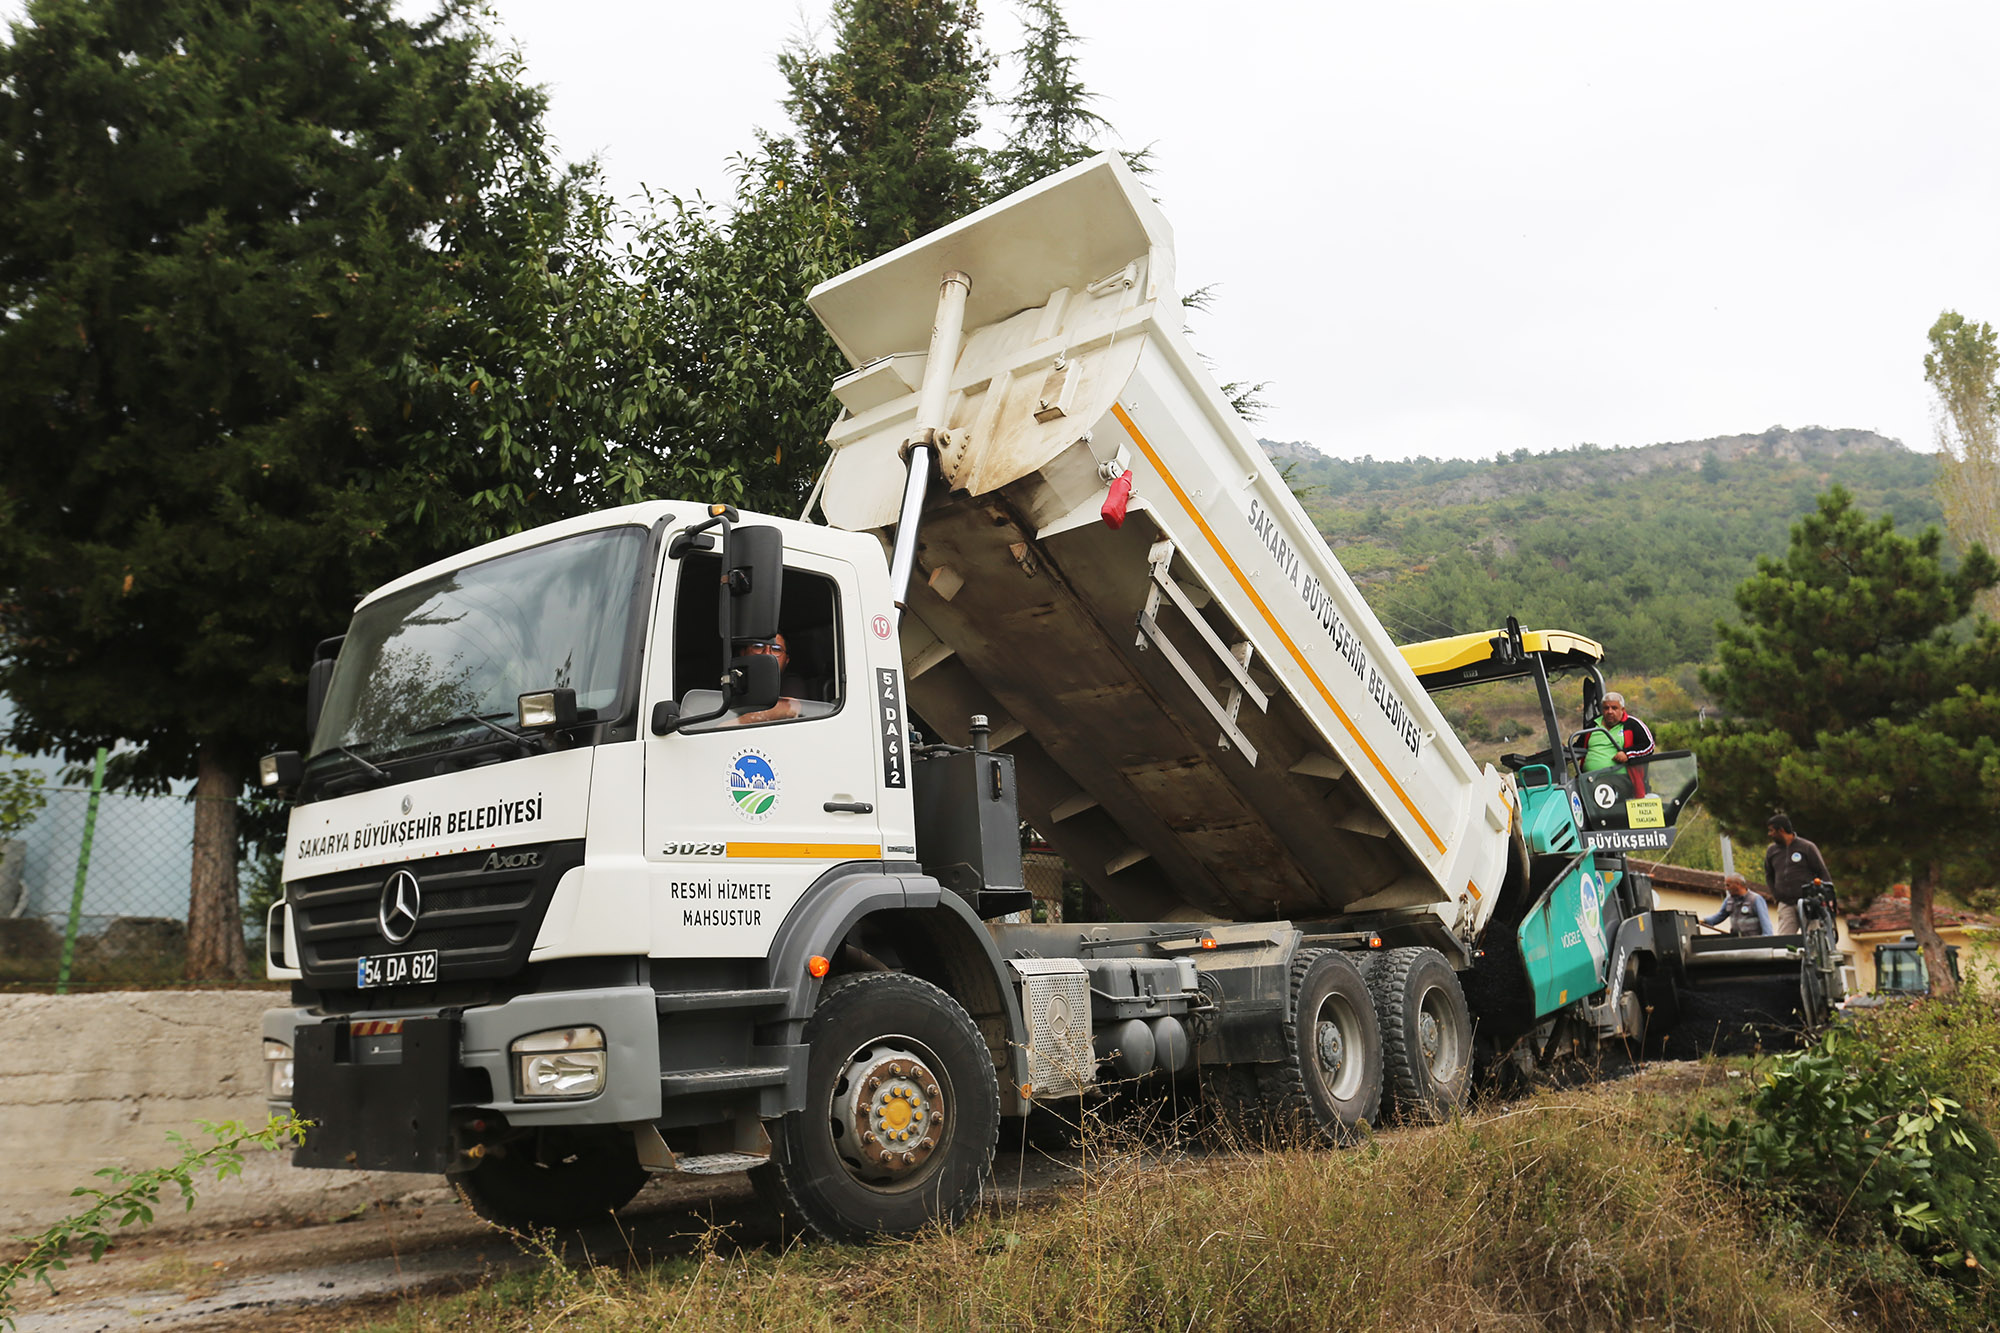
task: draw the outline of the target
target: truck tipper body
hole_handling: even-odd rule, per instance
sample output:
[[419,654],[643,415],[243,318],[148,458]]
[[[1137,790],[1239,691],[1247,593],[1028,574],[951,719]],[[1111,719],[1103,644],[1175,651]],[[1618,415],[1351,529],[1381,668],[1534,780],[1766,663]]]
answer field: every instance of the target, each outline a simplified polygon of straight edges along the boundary
[[[857,369],[833,387],[848,412],[833,430],[822,507],[831,525],[886,534],[898,520],[904,445],[918,423],[928,340],[940,274],[967,274],[965,337],[949,376],[943,422],[935,500],[925,509],[901,636],[911,700],[919,715],[961,740],[966,716],[986,714],[1020,774],[1022,811],[1115,913],[1135,919],[1271,920],[1421,906],[1462,946],[1477,936],[1498,897],[1506,869],[1510,816],[1502,777],[1473,763],[1240,418],[1204,372],[1184,335],[1166,220],[1113,159],[1055,179],[816,289],[810,303]],[[1114,479],[1127,491],[1121,523],[1101,513]]]
[[[747,1171],[779,1210],[831,1237],[902,1231],[961,1215],[979,1196],[1001,1118],[1124,1083],[1145,1089],[1193,1080],[1245,1129],[1281,1125],[1336,1142],[1388,1114],[1447,1115],[1465,1100],[1478,1046],[1497,1059],[1584,1039],[1644,1037],[1643,989],[1685,957],[1690,930],[1625,872],[1620,846],[1657,846],[1693,787],[1693,766],[1583,774],[1561,733],[1548,673],[1572,670],[1602,692],[1589,639],[1508,629],[1399,651],[1185,343],[1166,223],[1122,163],[1087,162],[821,287],[810,302],[849,360],[814,522],[758,517],[699,500],[657,501],[573,519],[462,553],[372,592],[310,669],[311,749],[265,760],[266,786],[296,793],[268,962],[295,994],[263,1024],[273,1099],[314,1122],[294,1157],[299,1165],[446,1172],[481,1214],[508,1224],[577,1225],[627,1201],[650,1171]],[[1510,674],[1536,680],[1550,747],[1505,769],[1475,763],[1429,697],[1437,689]],[[1056,846],[1118,922],[1030,922],[1019,848],[1023,820]]]

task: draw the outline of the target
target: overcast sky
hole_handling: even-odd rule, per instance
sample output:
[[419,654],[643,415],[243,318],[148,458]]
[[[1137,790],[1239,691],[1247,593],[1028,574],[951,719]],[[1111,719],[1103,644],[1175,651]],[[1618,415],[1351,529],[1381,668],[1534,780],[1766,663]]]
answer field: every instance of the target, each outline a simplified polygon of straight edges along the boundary
[[[1266,438],[1307,440],[1337,455],[1489,455],[1499,449],[1638,444],[1811,424],[1872,429],[1930,448],[1930,399],[1920,371],[1926,330],[1942,308],[2000,322],[2000,101],[1991,92],[2000,7],[1991,3],[1492,3],[1065,0],[1065,13],[1083,41],[1081,72],[1126,145],[1155,147],[1153,186],[1176,232],[1181,286],[1217,284],[1218,308],[1193,320],[1196,340],[1225,378],[1269,380]],[[494,0],[505,31],[552,94],[550,125],[567,156],[600,155],[616,191],[726,192],[728,155],[750,146],[752,127],[786,128],[774,53],[797,33],[824,23],[829,0]],[[986,43],[1002,54],[1019,43],[1018,13],[1008,0],[987,0]]]
[[[1182,287],[1218,284],[1218,309],[1195,319],[1195,338],[1226,377],[1270,380],[1263,434],[1344,455],[1489,455],[1497,449],[1637,444],[1809,424],[1869,428],[1930,448],[1929,397],[1920,372],[1926,330],[1943,307],[2000,320],[2000,106],[1991,89],[2000,13],[1995,4],[1241,3],[1067,1],[1064,11],[1083,41],[1081,73],[1128,146],[1152,143],[1159,169],[1150,180],[1176,233]],[[739,0],[727,5],[606,0],[497,0],[502,21],[552,95],[551,125],[567,154],[600,153],[615,187],[717,192],[752,126],[785,127],[775,50],[826,12],[823,0]],[[1016,10],[988,0],[987,44],[1002,53],[1019,43]]]

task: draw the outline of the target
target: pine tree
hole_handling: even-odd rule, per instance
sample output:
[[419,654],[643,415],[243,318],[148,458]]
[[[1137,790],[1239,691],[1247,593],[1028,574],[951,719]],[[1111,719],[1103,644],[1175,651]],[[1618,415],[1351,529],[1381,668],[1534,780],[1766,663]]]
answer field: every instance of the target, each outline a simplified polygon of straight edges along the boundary
[[465,310],[457,274],[479,268],[491,196],[540,172],[542,98],[493,62],[470,0],[418,21],[399,18],[389,0],[32,0],[0,52],[0,412],[7,424],[9,465],[0,478],[0,685],[18,705],[9,743],[83,759],[102,743],[136,741],[118,776],[142,791],[194,776],[196,816],[190,895],[190,977],[239,977],[247,971],[236,898],[236,797],[258,754],[297,741],[304,670],[314,639],[343,623],[356,593],[423,558],[447,535],[412,525],[449,479],[412,463],[403,438],[426,410],[389,373],[410,360],[431,365]]
[[846,206],[856,225],[861,258],[873,258],[971,212],[985,201],[983,154],[973,142],[993,63],[976,37],[979,19],[975,0],[836,0],[831,15],[837,34],[832,52],[823,55],[801,44],[783,53],[778,62],[791,90],[785,104],[808,151],[808,166]]
[[1782,562],[1764,558],[1735,596],[1744,623],[1718,626],[1718,667],[1701,675],[1730,720],[1696,736],[1705,801],[1729,829],[1760,832],[1768,815],[1783,808],[1804,836],[1825,840],[1829,860],[1884,870],[1912,866],[1911,919],[1937,990],[1952,986],[1932,913],[1947,850],[1988,835],[2000,801],[2000,628],[1981,618],[1970,635],[1954,635],[1979,593],[2000,583],[2000,570],[1981,546],[1970,546],[1956,571],[1945,570],[1935,527],[1912,539],[1896,533],[1892,519],[1868,520],[1838,486],[1792,529],[1790,548]]
[[[1096,142],[1110,130],[1110,122],[1093,108],[1098,97],[1086,89],[1077,73],[1076,38],[1055,0],[1025,0],[1023,8],[1027,26],[1023,44],[1012,53],[1020,68],[1018,92],[1005,103],[1011,115],[1007,143],[993,155],[992,193],[997,196],[1013,192],[1096,154]],[[1128,162],[1143,171],[1145,152],[1128,158]]]

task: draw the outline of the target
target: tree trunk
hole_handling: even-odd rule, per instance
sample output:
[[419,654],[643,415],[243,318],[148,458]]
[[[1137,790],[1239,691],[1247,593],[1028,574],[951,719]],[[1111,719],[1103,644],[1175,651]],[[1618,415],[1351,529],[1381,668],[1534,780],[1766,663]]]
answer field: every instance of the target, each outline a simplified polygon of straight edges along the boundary
[[237,873],[237,800],[242,785],[238,773],[213,749],[204,745],[198,752],[188,929],[187,980],[247,980],[249,971],[239,903]]
[[1912,932],[1921,950],[1927,972],[1929,992],[1932,996],[1947,998],[1957,994],[1958,984],[1951,972],[1945,946],[1936,928],[1934,914],[1935,893],[1941,878],[1941,865],[1936,859],[1926,863],[1922,874],[1913,877],[1910,893],[1910,916]]

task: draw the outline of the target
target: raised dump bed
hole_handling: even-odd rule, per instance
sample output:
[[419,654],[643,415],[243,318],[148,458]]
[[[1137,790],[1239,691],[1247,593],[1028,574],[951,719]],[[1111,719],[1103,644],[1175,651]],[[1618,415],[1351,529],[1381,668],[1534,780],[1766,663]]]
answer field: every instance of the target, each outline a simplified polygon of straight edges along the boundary
[[963,743],[972,714],[992,719],[992,744],[1016,757],[1022,812],[1117,914],[1136,920],[1301,919],[1424,908],[1461,944],[1477,938],[1507,875],[1511,806],[1501,774],[1472,760],[1184,337],[1169,227],[1130,171],[1107,154],[815,289],[810,302],[854,367],[834,388],[846,410],[834,428],[821,508],[832,525],[885,535],[893,529],[943,275],[968,275],[963,342],[950,375],[945,427],[900,631],[914,710],[942,738]]

